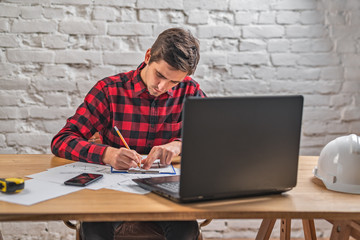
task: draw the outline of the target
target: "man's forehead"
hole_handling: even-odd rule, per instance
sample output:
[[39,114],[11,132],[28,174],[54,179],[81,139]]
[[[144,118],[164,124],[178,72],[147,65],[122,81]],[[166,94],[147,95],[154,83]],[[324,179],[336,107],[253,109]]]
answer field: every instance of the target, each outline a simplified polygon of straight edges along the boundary
[[158,62],[152,62],[155,63],[154,66],[154,67],[157,72],[167,79],[174,81],[182,81],[187,75],[187,73],[177,69],[171,66],[163,60],[162,60]]

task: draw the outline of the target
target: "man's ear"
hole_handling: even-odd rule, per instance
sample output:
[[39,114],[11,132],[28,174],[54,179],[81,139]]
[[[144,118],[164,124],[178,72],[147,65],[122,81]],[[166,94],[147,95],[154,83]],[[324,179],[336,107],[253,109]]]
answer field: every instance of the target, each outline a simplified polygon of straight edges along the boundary
[[145,64],[148,64],[151,56],[150,54],[151,52],[151,48],[149,48],[146,52],[145,57],[145,61],[144,59]]

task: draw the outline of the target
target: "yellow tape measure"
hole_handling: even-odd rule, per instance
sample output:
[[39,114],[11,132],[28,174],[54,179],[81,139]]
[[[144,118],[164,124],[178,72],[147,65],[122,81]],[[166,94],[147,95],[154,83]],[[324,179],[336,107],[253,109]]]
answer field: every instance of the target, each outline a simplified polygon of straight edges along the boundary
[[18,178],[0,178],[0,191],[6,193],[17,193],[23,190],[25,185],[25,183],[24,179]]

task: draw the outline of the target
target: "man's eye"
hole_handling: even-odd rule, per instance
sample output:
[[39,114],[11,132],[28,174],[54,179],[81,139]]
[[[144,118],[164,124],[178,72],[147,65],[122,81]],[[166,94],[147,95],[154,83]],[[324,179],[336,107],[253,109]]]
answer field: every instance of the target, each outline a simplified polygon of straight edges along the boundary
[[159,73],[156,73],[157,77],[162,78],[164,78],[164,76]]
[[180,83],[177,81],[171,81],[171,83],[176,84]]

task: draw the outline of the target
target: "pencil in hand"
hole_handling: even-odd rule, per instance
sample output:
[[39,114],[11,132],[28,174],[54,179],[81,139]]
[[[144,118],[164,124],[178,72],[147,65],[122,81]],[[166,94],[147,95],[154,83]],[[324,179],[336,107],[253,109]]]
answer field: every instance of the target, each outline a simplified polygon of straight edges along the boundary
[[[123,137],[119,130],[115,125],[114,128],[117,133],[122,141],[126,148],[130,150],[130,149],[127,143]],[[138,167],[141,168],[141,161],[137,163]]]

